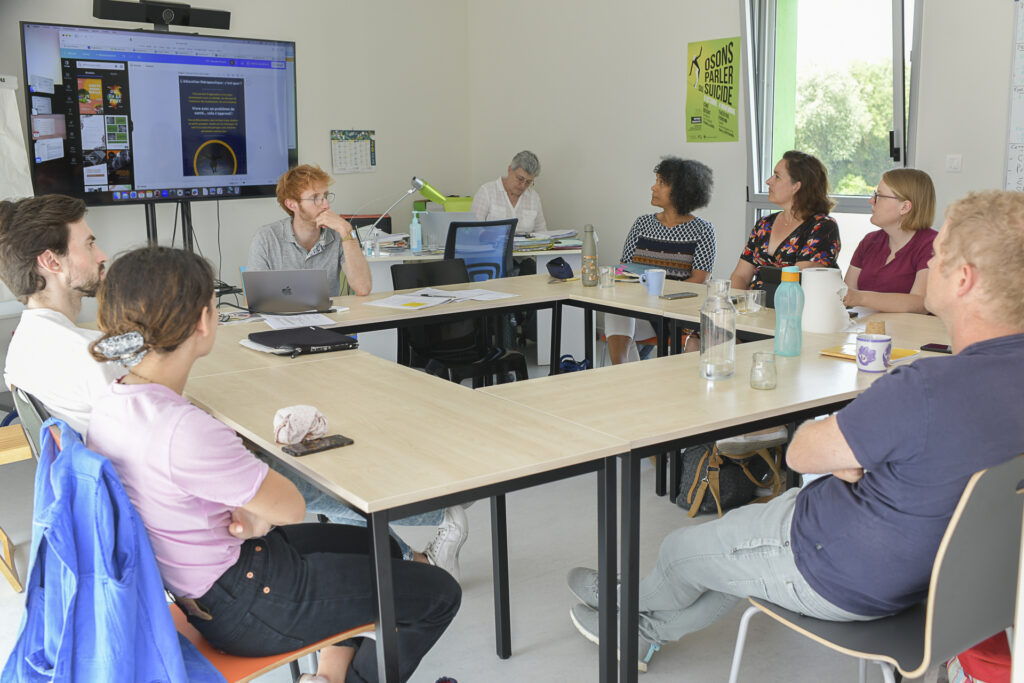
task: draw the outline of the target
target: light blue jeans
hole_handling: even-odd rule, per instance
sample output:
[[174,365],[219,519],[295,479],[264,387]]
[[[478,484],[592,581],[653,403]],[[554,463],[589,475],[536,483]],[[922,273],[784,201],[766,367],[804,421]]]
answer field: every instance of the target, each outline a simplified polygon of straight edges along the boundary
[[723,518],[673,531],[662,543],[656,568],[639,583],[640,634],[650,642],[659,644],[680,639],[713,623],[732,609],[742,598],[755,597],[772,602],[786,609],[816,618],[835,621],[864,621],[876,618],[853,614],[830,603],[811,588],[796,567],[790,541],[790,526],[799,489],[791,489],[769,503],[747,505],[729,512]]
[[[276,458],[263,458],[270,467],[292,481],[306,502],[307,513],[324,515],[333,523],[366,527],[367,523],[366,518],[360,513],[345,505],[332,496],[320,490],[298,474],[282,465]],[[393,524],[412,526],[436,526],[443,520],[443,508],[394,521]],[[403,559],[412,560],[414,551],[392,528],[391,534],[401,548]]]

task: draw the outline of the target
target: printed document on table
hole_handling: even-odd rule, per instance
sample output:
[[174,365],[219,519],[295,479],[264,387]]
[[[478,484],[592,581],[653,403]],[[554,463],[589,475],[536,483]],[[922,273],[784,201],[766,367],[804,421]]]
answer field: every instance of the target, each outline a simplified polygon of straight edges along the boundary
[[368,305],[396,309],[419,309],[426,308],[450,302],[454,300],[450,292],[445,292],[439,296],[425,295],[421,296],[415,295],[393,295],[389,297],[375,301],[366,303]]
[[516,294],[512,294],[483,289],[449,290],[444,290],[433,288],[424,288],[414,293],[415,295],[433,297],[447,297],[456,302],[471,300],[482,301],[495,300],[519,296]]
[[271,328],[278,330],[299,327],[321,326],[334,324],[335,321],[320,313],[309,313],[311,314],[289,315],[279,315],[263,314],[263,318]]

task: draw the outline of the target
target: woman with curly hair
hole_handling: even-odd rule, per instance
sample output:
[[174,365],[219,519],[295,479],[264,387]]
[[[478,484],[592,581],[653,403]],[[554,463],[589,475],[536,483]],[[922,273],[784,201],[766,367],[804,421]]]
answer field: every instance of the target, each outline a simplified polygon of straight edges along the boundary
[[[705,282],[713,268],[716,250],[716,239],[713,225],[707,220],[694,216],[692,212],[706,206],[710,200],[713,182],[711,169],[700,162],[669,156],[663,158],[654,169],[656,180],[651,189],[651,204],[662,209],[659,213],[646,214],[637,218],[626,237],[621,258],[622,263],[640,266],[665,268],[668,278],[699,283]],[[655,331],[649,322],[612,314],[605,314],[605,330],[611,364],[625,363],[635,338],[646,339],[655,336]]]

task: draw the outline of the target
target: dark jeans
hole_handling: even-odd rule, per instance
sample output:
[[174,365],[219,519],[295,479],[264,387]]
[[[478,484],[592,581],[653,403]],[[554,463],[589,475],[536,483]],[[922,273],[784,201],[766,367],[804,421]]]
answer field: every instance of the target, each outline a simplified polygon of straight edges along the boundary
[[[244,542],[238,561],[196,602],[214,617],[208,621],[189,615],[189,620],[216,648],[239,656],[262,656],[290,651],[376,619],[376,599],[372,584],[369,536],[365,528],[330,524],[301,524],[275,528],[265,537]],[[461,602],[461,587],[446,571],[426,564],[402,560],[396,544],[392,538],[392,565],[397,627],[400,680],[407,680],[453,619]],[[361,638],[346,680],[354,682],[377,681],[375,641]]]

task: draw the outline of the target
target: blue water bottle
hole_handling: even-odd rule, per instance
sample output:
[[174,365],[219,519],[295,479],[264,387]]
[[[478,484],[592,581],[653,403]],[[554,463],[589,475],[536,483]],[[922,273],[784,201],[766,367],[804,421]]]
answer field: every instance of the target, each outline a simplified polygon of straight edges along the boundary
[[774,301],[776,317],[775,337],[774,346],[776,355],[783,356],[799,356],[802,348],[802,331],[801,324],[804,302],[804,294],[800,285],[800,271],[795,265],[783,268],[781,276],[781,283],[775,292]]

